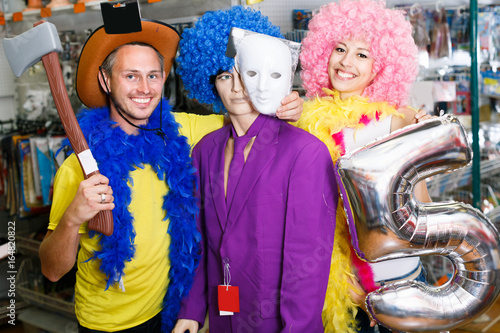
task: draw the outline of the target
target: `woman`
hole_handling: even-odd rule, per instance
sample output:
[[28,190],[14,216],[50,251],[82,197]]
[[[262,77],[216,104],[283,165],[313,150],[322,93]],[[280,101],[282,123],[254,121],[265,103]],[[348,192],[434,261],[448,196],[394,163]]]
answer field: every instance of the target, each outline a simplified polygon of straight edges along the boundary
[[[332,161],[324,144],[315,137],[276,118],[259,113],[247,99],[238,73],[234,69],[234,60],[224,56],[231,26],[281,38],[280,30],[258,12],[237,5],[229,10],[206,13],[191,30],[184,32],[179,59],[181,75],[185,86],[193,97],[204,103],[213,103],[215,108],[224,110],[232,123],[204,137],[193,149],[194,164],[197,169],[201,199],[200,215],[198,221],[202,237],[202,256],[192,289],[183,303],[174,332],[196,332],[203,323],[208,304],[210,332],[321,332],[323,328],[321,316],[327,284],[334,230],[337,193]],[[227,304],[221,299],[233,296],[234,287],[240,288],[234,304]]]
[[[405,106],[409,98],[410,88],[418,73],[417,48],[412,38],[410,23],[406,21],[403,12],[386,8],[384,1],[364,0],[342,0],[338,3],[331,3],[322,7],[309,23],[309,32],[303,43],[301,58],[303,86],[311,100],[304,104],[304,112],[297,126],[305,129],[319,138],[327,145],[334,161],[347,151],[363,146],[374,139],[427,117],[423,111],[419,113]],[[357,326],[354,320],[357,312],[356,304],[364,304],[365,291],[369,292],[381,285],[408,279],[421,280],[425,278],[422,266],[418,257],[393,260],[369,265],[359,260],[351,249],[343,211],[339,209],[337,226],[328,288],[323,316],[327,332],[355,332]],[[414,191],[419,201],[430,201],[425,184],[419,183]],[[358,316],[364,316],[359,328],[360,333],[373,331],[366,315],[360,311]],[[363,290],[359,286],[346,272],[353,272],[360,280]],[[349,292],[355,301],[346,296]],[[349,285],[354,285],[354,292]]]

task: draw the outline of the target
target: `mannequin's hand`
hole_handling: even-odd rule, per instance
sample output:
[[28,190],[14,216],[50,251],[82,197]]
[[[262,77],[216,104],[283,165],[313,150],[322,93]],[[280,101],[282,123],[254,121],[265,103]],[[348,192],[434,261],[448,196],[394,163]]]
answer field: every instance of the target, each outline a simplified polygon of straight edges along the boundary
[[292,91],[288,96],[283,99],[281,103],[282,105],[278,109],[276,114],[278,118],[284,120],[293,122],[299,120],[301,116],[303,108],[303,100],[296,91]]
[[186,319],[179,319],[176,324],[173,330],[172,329],[172,333],[184,333],[189,330],[189,333],[197,333],[198,331],[198,326],[199,326],[197,321]]
[[[361,308],[370,316],[370,315],[366,307],[365,301],[367,294],[366,292],[355,277],[350,277],[349,275],[348,279],[348,283],[352,286],[349,289],[349,291],[350,295],[355,304],[356,304]],[[370,324],[371,328],[375,326],[376,322],[375,320],[371,320]]]

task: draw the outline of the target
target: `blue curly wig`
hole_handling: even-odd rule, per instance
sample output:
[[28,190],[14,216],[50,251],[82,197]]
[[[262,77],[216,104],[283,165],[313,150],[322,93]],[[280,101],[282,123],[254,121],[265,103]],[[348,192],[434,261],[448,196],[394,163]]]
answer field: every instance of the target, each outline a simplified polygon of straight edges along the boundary
[[204,104],[212,104],[215,112],[226,111],[220,98],[215,90],[213,77],[224,71],[230,71],[234,65],[234,59],[225,56],[227,44],[231,28],[235,27],[269,35],[275,37],[283,38],[279,27],[274,25],[258,11],[240,6],[235,6],[227,10],[211,11],[207,12],[196,22],[194,27],[185,30],[180,41],[180,54],[177,59],[178,65],[177,73],[181,76],[189,98],[193,98]]

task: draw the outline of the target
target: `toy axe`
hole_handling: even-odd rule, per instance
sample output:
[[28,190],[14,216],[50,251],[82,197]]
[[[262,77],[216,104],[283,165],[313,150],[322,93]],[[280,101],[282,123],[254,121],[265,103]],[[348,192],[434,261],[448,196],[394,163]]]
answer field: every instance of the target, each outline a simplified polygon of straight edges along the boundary
[[[31,66],[42,60],[48,79],[54,101],[63,126],[73,149],[78,159],[86,179],[99,172],[98,168],[75,116],[66,89],[57,52],[63,51],[56,27],[51,23],[42,20],[34,24],[33,28],[13,38],[3,38],[3,44],[4,50],[14,74],[18,77]],[[89,221],[88,228],[108,236],[113,233],[113,219],[111,211],[100,211],[94,218]]]

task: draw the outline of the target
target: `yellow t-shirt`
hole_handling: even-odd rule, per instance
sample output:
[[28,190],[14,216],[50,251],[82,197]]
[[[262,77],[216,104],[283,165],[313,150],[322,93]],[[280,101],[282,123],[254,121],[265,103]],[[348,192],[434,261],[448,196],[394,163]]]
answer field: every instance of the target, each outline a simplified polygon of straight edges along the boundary
[[[161,221],[165,216],[162,206],[162,199],[168,191],[165,181],[160,181],[150,166],[146,165],[144,169],[138,168],[131,172],[132,183],[128,182],[133,196],[128,209],[134,217],[135,241],[136,252],[133,259],[125,264],[123,280],[125,289],[124,293],[117,284],[105,291],[105,277],[99,269],[100,261],[90,259],[94,250],[99,249],[98,240],[89,238],[86,222],[80,229],[81,237],[77,263],[78,267],[75,291],[75,311],[78,319],[82,326],[92,329],[112,332],[129,328],[139,325],[155,316],[161,310],[163,299],[168,283],[169,260],[167,256],[170,238],[167,232],[169,221]],[[49,229],[54,231],[67,207],[71,202],[84,176],[76,157],[73,153],[63,164],[58,171],[54,183],[54,194],[50,217]],[[180,133],[186,136],[190,145],[194,145],[205,135],[223,126],[223,117],[219,115],[202,116],[182,113],[174,113],[176,121],[181,125]]]

